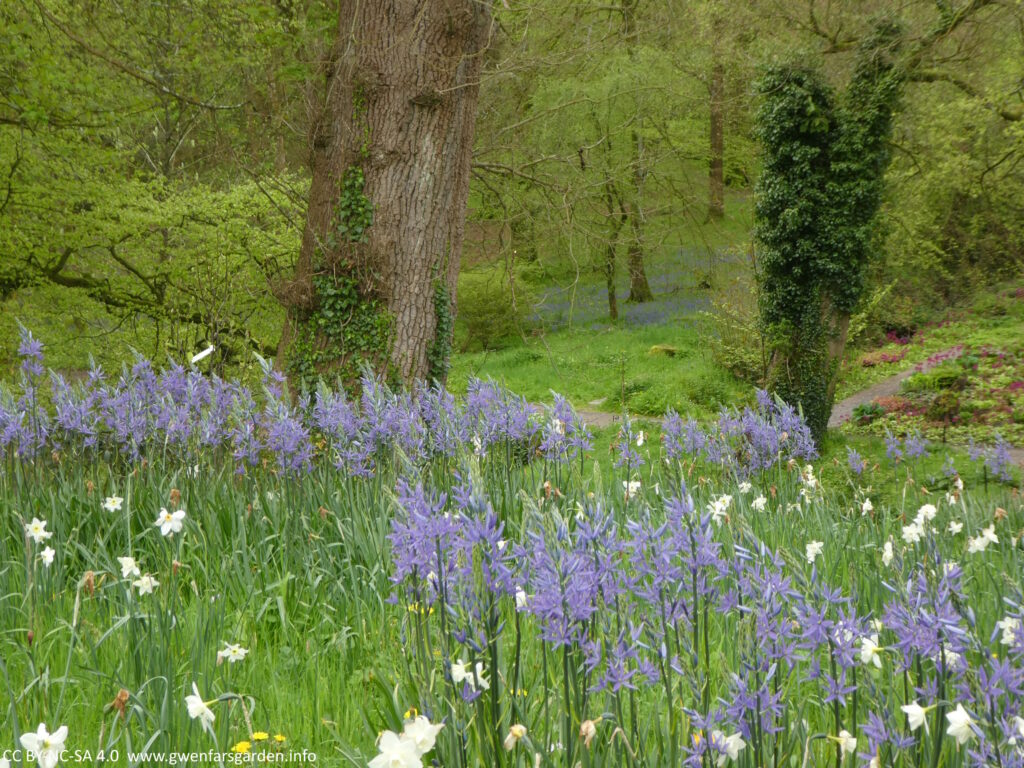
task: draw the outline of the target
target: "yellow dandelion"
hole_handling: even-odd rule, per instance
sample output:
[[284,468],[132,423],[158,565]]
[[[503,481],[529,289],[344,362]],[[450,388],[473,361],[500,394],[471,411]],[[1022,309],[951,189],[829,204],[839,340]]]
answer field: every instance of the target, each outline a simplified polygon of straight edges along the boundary
[[274,736],[274,741],[277,743],[283,743],[286,741],[286,737],[279,733]]
[[253,741],[265,741],[269,738],[269,734],[267,732],[260,731],[253,733],[252,737]]
[[251,742],[243,740],[237,743],[232,747],[231,751],[235,753],[249,753],[251,749]]

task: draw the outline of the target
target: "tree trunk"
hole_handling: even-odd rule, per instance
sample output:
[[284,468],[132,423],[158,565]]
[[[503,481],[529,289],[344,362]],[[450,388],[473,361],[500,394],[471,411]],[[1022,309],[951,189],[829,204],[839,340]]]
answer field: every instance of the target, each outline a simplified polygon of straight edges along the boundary
[[[643,258],[643,235],[644,223],[643,196],[646,173],[644,165],[644,145],[642,131],[642,116],[638,108],[636,120],[640,127],[634,127],[631,134],[633,157],[631,178],[632,188],[625,211],[629,218],[631,238],[627,252],[627,264],[630,280],[630,291],[626,301],[633,303],[642,303],[654,299],[647,279]],[[623,19],[623,33],[629,58],[634,61],[636,57],[635,42],[637,33],[635,16],[640,0],[623,0],[621,8]]]
[[626,219],[624,212],[621,218],[616,210],[614,182],[609,179],[606,183],[606,198],[608,215],[609,229],[606,246],[604,270],[608,295],[609,319],[614,322],[618,320],[618,305],[615,281],[617,253],[619,234]]
[[709,200],[708,219],[721,219],[724,214],[724,68],[716,51],[712,65],[710,81],[710,151],[709,174]]
[[379,371],[389,371],[406,383],[444,370],[451,339],[437,336],[450,334],[465,221],[473,132],[483,54],[491,33],[491,12],[486,4],[472,0],[433,0],[426,4],[410,0],[341,1],[337,40],[325,65],[326,88],[311,125],[312,178],[307,218],[294,279],[278,292],[288,311],[278,354],[279,364],[294,376],[340,373],[349,379],[365,361]]
[[627,256],[627,261],[630,280],[630,292],[626,302],[635,303],[641,303],[653,300],[653,295],[647,279],[643,258],[642,235],[642,224],[635,210],[631,214],[630,219],[633,235],[630,241]]

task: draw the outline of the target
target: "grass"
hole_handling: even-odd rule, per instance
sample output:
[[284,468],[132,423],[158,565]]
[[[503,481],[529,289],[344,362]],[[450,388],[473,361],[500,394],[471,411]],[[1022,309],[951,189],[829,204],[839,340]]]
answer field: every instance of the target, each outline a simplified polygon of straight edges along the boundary
[[552,390],[569,398],[578,408],[659,416],[669,408],[699,418],[707,417],[725,405],[750,399],[751,389],[717,366],[703,346],[692,318],[679,318],[667,323],[647,326],[604,326],[595,330],[567,330],[527,339],[520,345],[501,350],[460,355],[454,358],[449,384],[454,391],[463,391],[469,377],[493,378],[534,402],[550,402]]

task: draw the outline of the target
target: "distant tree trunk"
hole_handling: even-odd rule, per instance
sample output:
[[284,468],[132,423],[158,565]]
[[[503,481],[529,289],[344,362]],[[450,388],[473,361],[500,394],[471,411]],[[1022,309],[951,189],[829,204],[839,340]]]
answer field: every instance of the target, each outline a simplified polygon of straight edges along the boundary
[[630,281],[630,292],[626,302],[635,303],[641,303],[653,300],[653,295],[646,275],[643,257],[643,225],[641,214],[637,211],[638,206],[633,205],[631,209],[629,218],[632,231],[627,254],[627,259]]
[[[630,291],[626,302],[640,303],[652,300],[653,296],[647,279],[643,258],[644,254],[643,241],[644,232],[643,191],[646,174],[644,163],[644,147],[642,131],[639,127],[634,127],[631,133],[633,156],[631,180],[632,184],[630,199],[626,208],[632,234],[627,254],[627,262],[630,280]],[[623,31],[630,60],[635,59],[635,39],[636,35],[635,14],[640,0],[622,0]],[[642,114],[637,114],[636,119],[642,126]]]
[[606,184],[606,199],[608,211],[609,232],[606,244],[606,252],[604,268],[608,295],[609,319],[614,322],[618,319],[618,305],[615,281],[618,242],[621,229],[627,218],[623,211],[621,217],[616,209],[614,181],[608,180]]
[[709,178],[709,204],[708,215],[709,219],[721,219],[724,215],[724,129],[725,121],[724,108],[724,68],[716,50],[714,57],[710,79],[710,149]]
[[306,224],[293,280],[278,292],[288,312],[278,352],[279,363],[292,377],[336,373],[350,379],[363,361],[406,382],[431,375],[444,376],[450,331],[465,222],[473,132],[483,53],[488,45],[492,21],[489,5],[477,0],[433,0],[426,4],[410,0],[341,0],[337,39],[325,65],[326,88],[311,127],[311,186]]

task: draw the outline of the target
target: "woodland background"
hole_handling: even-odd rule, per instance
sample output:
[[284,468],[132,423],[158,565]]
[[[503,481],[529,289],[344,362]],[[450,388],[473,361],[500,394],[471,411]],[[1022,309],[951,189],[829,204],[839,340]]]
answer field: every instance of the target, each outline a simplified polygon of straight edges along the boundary
[[[1019,273],[1024,245],[1024,9],[1019,2],[756,0],[745,2],[511,0],[495,7],[495,31],[484,62],[474,148],[466,240],[459,276],[453,350],[457,355],[520,347],[558,367],[545,340],[585,347],[587,332],[615,327],[667,327],[711,309],[717,364],[753,381],[763,373],[753,284],[752,197],[760,162],[751,124],[758,105],[754,85],[767,64],[797,61],[821,69],[839,89],[849,76],[854,50],[882,11],[901,18],[914,58],[897,115],[869,297],[855,323],[861,340],[908,334],[981,287]],[[135,354],[183,360],[213,343],[212,370],[233,376],[257,370],[251,351],[274,355],[282,329],[281,288],[295,268],[309,187],[310,122],[338,9],[314,1],[9,0],[0,11],[0,369],[13,374],[19,320],[46,343],[49,363],[66,372],[83,371],[94,361],[115,370]],[[623,393],[625,372],[605,370]],[[464,365],[488,373],[484,355]]]

